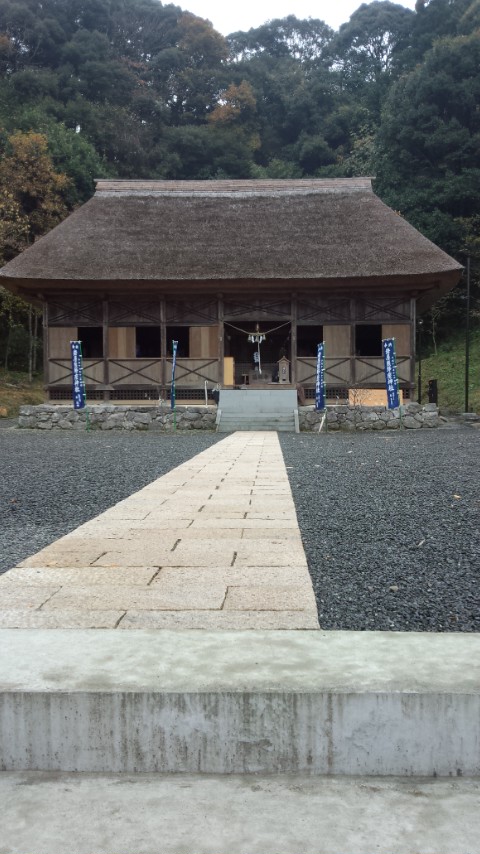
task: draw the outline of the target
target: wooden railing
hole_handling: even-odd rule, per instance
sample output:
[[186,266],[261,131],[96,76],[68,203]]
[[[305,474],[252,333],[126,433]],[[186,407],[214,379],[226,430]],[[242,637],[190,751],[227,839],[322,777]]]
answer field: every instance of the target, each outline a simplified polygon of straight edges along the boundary
[[138,358],[134,359],[108,359],[108,383],[111,385],[151,385],[160,386],[162,381],[161,359],[149,358]]
[[[364,387],[383,385],[385,381],[383,358],[356,356],[358,357],[327,357],[325,361],[325,380],[328,385],[353,386],[360,385]],[[298,357],[297,362],[297,381],[303,385],[314,385],[316,378],[316,357]],[[411,358],[407,356],[399,356],[397,360],[397,370],[399,382],[410,383]]]
[[[218,358],[181,358],[177,359],[175,380],[178,387],[203,387],[205,382],[216,384],[220,381]],[[172,359],[168,357],[166,368],[166,383],[170,385],[172,370]]]
[[[172,358],[165,359],[165,369],[162,373],[162,360],[153,358],[123,359],[107,359],[107,377],[104,376],[105,364],[102,358],[83,360],[85,384],[91,387],[104,385],[119,386],[154,386],[169,385],[171,381]],[[328,385],[351,387],[359,385],[366,388],[384,384],[383,358],[358,357],[326,357],[325,378]],[[176,383],[179,388],[203,388],[206,381],[210,385],[219,383],[224,379],[220,376],[218,359],[213,358],[177,358],[176,375]],[[72,380],[71,359],[57,359],[51,358],[49,362],[48,386],[69,386]],[[315,385],[316,373],[316,357],[298,357],[296,365],[296,382],[306,386]],[[397,357],[398,378],[401,383],[410,383],[411,358],[407,356]],[[238,364],[235,367],[235,381],[238,385],[242,380],[242,365]],[[266,365],[265,370],[276,366]]]
[[[71,359],[49,359],[49,366],[48,385],[53,386],[58,385],[62,386],[71,384],[72,378]],[[104,363],[103,359],[84,359],[83,364],[84,378],[87,385],[94,385],[103,384],[104,368]]]

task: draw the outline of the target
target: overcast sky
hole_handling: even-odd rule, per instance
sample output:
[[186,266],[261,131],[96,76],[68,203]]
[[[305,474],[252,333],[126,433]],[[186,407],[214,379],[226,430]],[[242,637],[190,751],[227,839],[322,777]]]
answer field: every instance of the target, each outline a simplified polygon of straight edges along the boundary
[[[239,30],[246,31],[253,27],[257,27],[268,20],[285,17],[292,13],[298,18],[319,18],[335,29],[348,20],[353,12],[361,5],[362,0],[240,0],[240,2],[232,2],[228,0],[180,0],[179,5],[198,16],[209,19],[216,30],[226,35]],[[415,0],[402,0],[400,4],[412,10],[415,6]]]

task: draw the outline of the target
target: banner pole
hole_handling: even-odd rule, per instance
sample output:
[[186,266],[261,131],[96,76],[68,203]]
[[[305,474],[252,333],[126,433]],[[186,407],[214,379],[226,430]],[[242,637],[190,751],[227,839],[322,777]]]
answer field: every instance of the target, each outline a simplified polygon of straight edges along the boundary
[[[90,429],[89,411],[87,405],[86,385],[83,380],[83,398],[85,411],[86,421],[86,431],[88,432]],[[82,378],[83,376],[83,356],[82,343],[80,340],[79,345],[80,356],[82,367]]]
[[318,412],[326,410],[326,393],[325,370],[325,343],[324,342],[317,344],[317,355],[316,378],[315,405],[315,410]]
[[173,428],[175,432],[177,425],[176,420],[176,399],[175,376],[176,364],[178,345],[178,341],[172,340],[172,371],[171,394],[171,407],[173,411]]

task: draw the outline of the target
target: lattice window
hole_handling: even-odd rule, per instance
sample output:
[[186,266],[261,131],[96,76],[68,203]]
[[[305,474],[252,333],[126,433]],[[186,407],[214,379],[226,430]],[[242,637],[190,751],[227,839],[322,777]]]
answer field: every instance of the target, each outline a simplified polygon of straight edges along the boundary
[[202,322],[203,325],[216,322],[218,318],[218,305],[217,298],[211,298],[191,297],[193,298],[182,300],[167,300],[166,307],[166,319],[168,324],[185,324]]
[[350,314],[350,302],[349,298],[341,298],[333,299],[326,296],[320,296],[316,297],[304,294],[300,294],[298,298],[297,307],[297,322],[302,325],[321,325],[326,322],[333,323],[336,321],[348,321]]
[[[327,387],[326,392],[326,399],[333,403],[336,401],[340,403],[348,402],[348,388],[333,388]],[[304,389],[305,395],[306,400],[315,400],[315,387],[306,388]]]
[[[68,389],[51,389],[49,392],[49,400],[54,401],[72,401],[72,391]],[[103,401],[104,397],[102,391],[96,390],[89,390],[87,387],[87,406],[89,401]]]
[[101,300],[66,296],[63,298],[54,298],[48,300],[48,321],[50,326],[87,326],[101,324],[103,317],[103,305]]
[[226,299],[224,303],[224,312],[225,320],[242,321],[252,321],[273,320],[277,319],[286,321],[291,319],[291,302],[284,298],[280,300],[264,298],[260,298],[242,299]]
[[125,401],[132,400],[139,401],[143,400],[148,401],[158,401],[160,397],[160,388],[151,387],[153,388],[131,389],[117,389],[110,392],[110,401]]
[[134,300],[129,300],[126,296],[124,300],[116,299],[109,302],[108,310],[109,314],[109,324],[122,326],[132,324],[158,325],[160,322],[160,302],[151,298],[141,297],[136,296]]

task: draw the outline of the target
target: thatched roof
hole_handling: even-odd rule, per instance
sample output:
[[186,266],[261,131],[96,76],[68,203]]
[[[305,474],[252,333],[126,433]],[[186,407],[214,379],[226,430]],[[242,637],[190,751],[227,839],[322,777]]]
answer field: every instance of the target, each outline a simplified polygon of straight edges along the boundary
[[327,280],[378,279],[394,281],[404,277],[437,277],[454,282],[462,268],[374,195],[369,178],[360,179],[255,181],[98,181],[94,197],[0,271],[5,283],[21,280],[24,287],[40,282],[58,283],[99,281],[118,282],[144,281],[275,280]]

